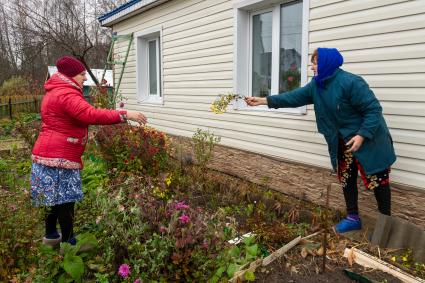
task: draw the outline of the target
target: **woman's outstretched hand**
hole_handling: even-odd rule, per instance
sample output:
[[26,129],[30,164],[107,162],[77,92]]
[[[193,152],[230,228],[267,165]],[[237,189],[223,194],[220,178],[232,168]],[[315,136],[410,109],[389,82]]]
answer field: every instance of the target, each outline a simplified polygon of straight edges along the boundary
[[245,101],[249,106],[266,105],[267,105],[267,99],[264,97],[245,97]]
[[141,124],[145,124],[147,123],[147,119],[145,115],[144,116],[141,112],[133,111],[127,111],[127,119],[132,121],[137,122]]
[[355,136],[347,142],[346,146],[351,146],[350,149],[347,150],[351,152],[356,152],[361,146],[364,140],[364,137],[360,136],[361,135],[357,135]]

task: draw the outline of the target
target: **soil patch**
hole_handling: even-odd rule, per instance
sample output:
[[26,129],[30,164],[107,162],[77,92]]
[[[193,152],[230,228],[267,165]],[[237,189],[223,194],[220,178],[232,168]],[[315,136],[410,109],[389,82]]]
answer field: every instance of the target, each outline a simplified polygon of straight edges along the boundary
[[272,283],[277,282],[306,283],[331,282],[345,283],[346,282],[356,282],[347,276],[344,271],[346,268],[353,272],[359,274],[373,282],[398,283],[402,281],[386,273],[380,271],[367,269],[355,264],[350,268],[347,261],[344,265],[344,263],[329,262],[326,273],[321,273],[321,258],[316,257],[304,260],[294,265],[294,260],[281,259],[264,268],[260,268],[255,274],[256,278],[256,282]]

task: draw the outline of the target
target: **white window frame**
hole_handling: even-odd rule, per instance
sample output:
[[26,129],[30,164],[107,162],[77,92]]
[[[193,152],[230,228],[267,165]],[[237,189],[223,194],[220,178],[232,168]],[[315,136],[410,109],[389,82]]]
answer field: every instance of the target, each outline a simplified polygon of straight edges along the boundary
[[[156,69],[157,83],[157,93],[153,94],[151,91],[150,86],[150,74],[149,69],[147,74],[148,76],[147,78],[149,91],[148,92],[149,96],[161,96],[161,92],[160,81],[161,83],[160,74],[160,65],[159,60],[160,54],[159,37],[154,37],[156,38],[148,39],[147,41],[148,49],[151,42],[155,42],[156,53],[155,54],[155,63],[157,67]],[[150,58],[148,55],[147,61],[147,64],[149,68],[150,62]],[[149,48],[148,50],[148,54],[149,54]]]
[[[243,95],[252,95],[252,89],[252,16],[271,11],[273,13],[272,48],[272,62],[278,62],[280,58],[280,19],[281,5],[292,2],[292,0],[281,1],[277,2],[272,0],[239,0],[234,6],[235,21],[234,25],[236,38],[234,49],[235,56],[234,69],[234,92]],[[301,77],[300,86],[304,86],[307,82],[308,48],[308,34],[309,12],[309,0],[303,0],[302,31],[301,64]],[[252,107],[248,107],[243,103],[235,103],[234,110],[253,111],[263,111],[278,112],[294,114],[307,114],[307,107],[270,109],[265,105]],[[272,64],[271,85],[271,94],[279,94],[279,64]]]
[[[162,27],[155,27],[135,33],[136,51],[136,85],[137,99],[138,103],[156,105],[163,105],[164,101],[163,96],[163,80],[162,45]],[[151,42],[155,41],[157,50],[156,54],[157,70],[157,94],[150,94],[149,67],[149,42]]]

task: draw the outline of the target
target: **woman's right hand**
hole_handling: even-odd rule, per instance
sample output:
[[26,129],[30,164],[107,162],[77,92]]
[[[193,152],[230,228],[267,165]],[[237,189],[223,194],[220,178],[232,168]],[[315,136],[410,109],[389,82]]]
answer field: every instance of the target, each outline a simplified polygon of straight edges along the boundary
[[266,105],[267,105],[267,99],[264,97],[245,97],[245,101],[249,106]]
[[133,111],[127,111],[127,119],[133,121],[137,122],[141,124],[145,124],[147,123],[147,119],[145,115],[144,116],[141,112]]

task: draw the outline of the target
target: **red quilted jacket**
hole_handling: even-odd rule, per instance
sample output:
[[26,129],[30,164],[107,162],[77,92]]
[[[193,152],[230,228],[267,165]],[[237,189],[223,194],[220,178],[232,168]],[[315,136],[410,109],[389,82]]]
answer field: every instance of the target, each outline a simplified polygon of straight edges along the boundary
[[46,95],[43,99],[41,106],[41,111],[42,125],[41,130],[32,152],[32,156],[33,162],[40,163],[48,166],[72,169],[81,169],[83,166],[81,158],[86,145],[89,125],[99,125],[114,124],[122,122],[122,118],[120,114],[125,114],[125,111],[110,110],[104,109],[96,109],[89,104],[83,97],[81,89],[75,81],[59,73],[52,76],[45,84]]

